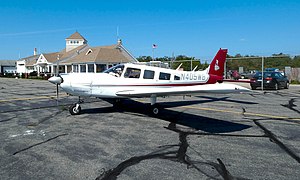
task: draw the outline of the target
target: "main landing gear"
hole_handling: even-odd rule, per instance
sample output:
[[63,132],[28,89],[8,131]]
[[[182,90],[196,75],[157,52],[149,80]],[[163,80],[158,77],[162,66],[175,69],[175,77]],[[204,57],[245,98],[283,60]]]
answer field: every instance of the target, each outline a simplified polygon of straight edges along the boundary
[[80,103],[84,102],[82,100],[81,101],[79,96],[79,101],[78,102],[74,104],[69,107],[69,111],[71,115],[79,115],[81,112],[81,108]]
[[156,116],[158,115],[161,109],[157,103],[156,102],[157,97],[154,95],[153,94],[150,98],[151,105],[150,110],[151,110],[150,113],[151,115]]
[[[157,97],[154,95],[153,94],[150,98],[151,105],[150,106],[150,115],[155,116],[157,116],[160,112],[162,108],[156,102]],[[83,103],[83,99],[82,101],[79,96],[79,101],[76,103],[69,106],[69,111],[71,115],[77,115],[81,114],[81,108],[80,104]],[[122,100],[120,99],[116,99],[112,102],[114,106],[115,107],[117,108],[121,106],[122,102]]]

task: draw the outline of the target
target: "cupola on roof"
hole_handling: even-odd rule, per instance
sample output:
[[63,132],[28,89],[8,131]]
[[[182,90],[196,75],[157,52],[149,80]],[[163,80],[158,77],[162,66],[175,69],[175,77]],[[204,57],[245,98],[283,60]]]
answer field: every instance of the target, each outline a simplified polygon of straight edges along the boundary
[[76,39],[80,40],[78,39],[82,40],[87,41],[81,34],[76,31],[76,32],[72,34],[72,35],[67,38],[66,39],[66,40],[71,39]]

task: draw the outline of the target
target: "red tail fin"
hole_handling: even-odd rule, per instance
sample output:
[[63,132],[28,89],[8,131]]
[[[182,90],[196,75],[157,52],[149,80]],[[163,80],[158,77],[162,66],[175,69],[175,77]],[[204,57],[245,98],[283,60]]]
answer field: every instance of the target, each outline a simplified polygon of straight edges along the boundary
[[224,65],[226,60],[227,50],[228,49],[220,49],[217,53],[213,60],[212,61],[209,67],[209,72],[207,72],[211,75],[215,75],[218,76],[223,77],[224,73]]

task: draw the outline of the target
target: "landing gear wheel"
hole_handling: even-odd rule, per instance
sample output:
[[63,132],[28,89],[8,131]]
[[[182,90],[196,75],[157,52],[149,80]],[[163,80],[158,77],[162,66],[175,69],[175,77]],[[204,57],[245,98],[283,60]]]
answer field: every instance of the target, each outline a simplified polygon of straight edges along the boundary
[[151,115],[156,116],[159,114],[160,110],[159,106],[156,104],[152,105],[151,106]]
[[81,112],[81,108],[79,104],[73,104],[75,105],[71,105],[69,108],[69,111],[71,115],[79,115]]

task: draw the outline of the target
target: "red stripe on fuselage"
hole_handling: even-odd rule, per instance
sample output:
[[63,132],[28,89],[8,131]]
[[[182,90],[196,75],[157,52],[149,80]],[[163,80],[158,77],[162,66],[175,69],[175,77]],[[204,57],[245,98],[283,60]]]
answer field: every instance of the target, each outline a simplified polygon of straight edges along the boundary
[[215,83],[223,80],[223,77],[216,76],[214,75],[210,75],[210,77],[207,82],[203,82],[187,83],[175,83],[159,84],[157,83],[153,84],[114,84],[98,84],[100,85],[93,84],[93,86],[108,86],[113,87],[117,86],[121,87],[128,86],[136,86],[140,87],[143,86],[147,87],[151,86],[156,87],[158,86],[163,87],[161,86],[168,87],[186,86],[204,85],[207,84],[213,84]]
[[105,85],[104,84],[102,85],[98,85],[101,86],[122,86],[120,87],[125,86],[173,86],[171,87],[175,86],[173,87],[178,86],[188,86],[203,85],[207,83],[186,83],[184,84],[124,84],[120,85],[122,84],[114,85],[111,84],[107,85],[109,84]]

